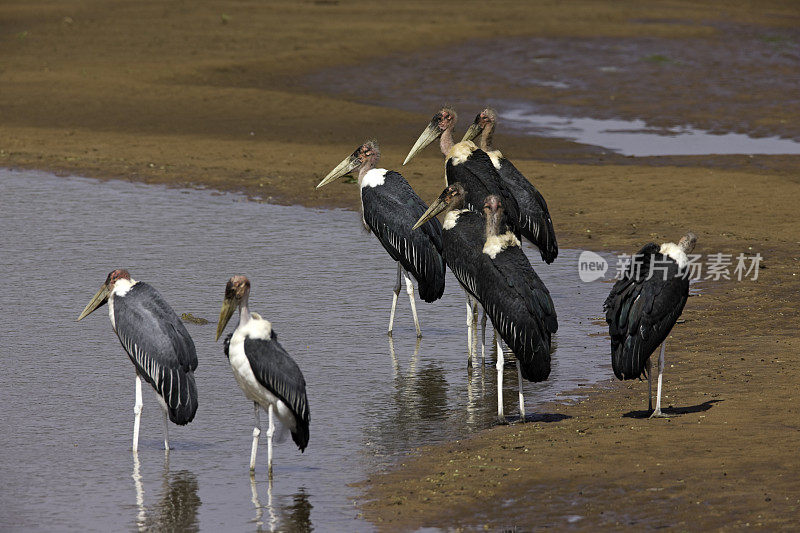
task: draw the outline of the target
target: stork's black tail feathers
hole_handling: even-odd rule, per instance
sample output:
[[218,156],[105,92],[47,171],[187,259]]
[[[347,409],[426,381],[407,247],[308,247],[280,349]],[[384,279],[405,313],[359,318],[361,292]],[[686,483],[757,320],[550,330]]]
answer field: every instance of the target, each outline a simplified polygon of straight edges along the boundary
[[[179,384],[180,390],[177,396],[180,403],[174,406],[168,404],[168,415],[170,420],[177,425],[185,425],[192,421],[195,415],[198,405],[198,400],[197,389],[193,372],[179,372],[177,378]],[[176,383],[173,383],[172,387],[176,387]]]
[[300,451],[304,453],[309,441],[309,419],[300,419],[296,417],[296,426],[295,431],[292,432],[292,438]]
[[425,302],[430,303],[435,301],[442,297],[445,286],[445,264],[441,256],[435,257],[432,256],[432,260],[427,269],[426,276],[415,276],[418,282],[418,287],[420,298]]

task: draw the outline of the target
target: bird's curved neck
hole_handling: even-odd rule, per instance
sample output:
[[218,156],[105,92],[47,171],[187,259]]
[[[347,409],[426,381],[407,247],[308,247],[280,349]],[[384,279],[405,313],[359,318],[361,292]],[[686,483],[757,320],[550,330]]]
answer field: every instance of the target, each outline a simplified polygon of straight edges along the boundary
[[443,131],[440,137],[440,148],[443,155],[447,158],[450,151],[454,144],[453,134],[453,124]]
[[240,302],[239,307],[240,314],[239,327],[245,326],[251,319],[251,316],[249,310],[249,290],[244,295]]
[[376,167],[378,159],[373,156],[368,159],[363,163],[359,169],[357,181],[360,188],[362,185],[363,179],[368,172]]
[[492,150],[491,145],[492,147],[494,124],[490,122],[482,131],[480,137],[480,147],[484,152],[488,152]]
[[486,219],[485,234],[486,240],[499,235],[500,227],[500,222],[502,218],[503,210],[499,207],[495,210],[486,212]]

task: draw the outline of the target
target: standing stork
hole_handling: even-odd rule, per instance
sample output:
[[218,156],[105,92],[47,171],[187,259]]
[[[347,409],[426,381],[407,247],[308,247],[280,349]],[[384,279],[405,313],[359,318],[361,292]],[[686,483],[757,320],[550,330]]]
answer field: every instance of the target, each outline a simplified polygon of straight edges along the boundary
[[[665,358],[665,340],[679,317],[688,299],[689,281],[686,269],[688,262],[687,255],[693,250],[697,240],[697,236],[689,231],[677,244],[665,243],[660,246],[654,243],[648,243],[634,256],[628,269],[614,285],[604,304],[611,342],[612,366],[616,377],[621,380],[634,379],[646,375],[648,379],[648,409],[652,411],[650,418],[664,416],[661,410],[661,392]],[[660,344],[661,348],[658,363],[658,385],[656,407],[652,408],[651,356]]]
[[536,245],[543,260],[550,265],[556,258],[558,253],[558,246],[550,214],[545,199],[536,188],[499,150],[493,150],[491,146],[494,129],[496,125],[497,115],[493,109],[487,107],[479,114],[464,136],[462,141],[473,140],[480,135],[480,148],[487,153],[503,182],[519,204],[519,223],[523,235]]
[[275,429],[273,417],[277,416],[281,423],[290,430],[293,440],[302,453],[309,442],[309,409],[306,394],[306,385],[304,377],[298,366],[280,344],[270,322],[248,309],[250,283],[247,277],[238,275],[230,278],[226,286],[224,300],[217,327],[215,341],[219,338],[237,307],[240,312],[239,323],[235,330],[224,339],[224,351],[232,368],[235,379],[247,398],[254,402],[255,421],[250,462],[250,472],[254,471],[260,429],[260,407],[268,412],[269,423],[267,432],[268,444],[268,475],[271,480],[273,451],[272,439]]
[[169,450],[167,418],[177,425],[185,425],[193,420],[198,406],[197,390],[193,373],[198,363],[194,343],[182,322],[172,309],[155,289],[147,283],[134,281],[127,270],[118,269],[111,272],[102,286],[83,310],[77,320],[81,320],[105,303],[109,304],[109,315],[113,328],[136,370],[134,416],[133,451],[137,453],[140,419],[143,406],[142,397],[142,377],[153,386],[164,413],[164,450]]
[[[463,208],[465,194],[460,183],[449,185],[418,223],[445,211],[443,239],[443,252],[445,260],[465,290],[479,301],[503,340],[513,351],[517,358],[521,419],[525,418],[522,378],[532,381],[543,381],[548,377],[550,370],[550,335],[557,330],[557,318],[549,292],[533,270],[516,237],[504,220],[501,200],[492,194],[485,200],[485,217]],[[502,385],[504,358],[499,339],[497,345],[498,417],[504,419]]]
[[402,279],[404,279],[412,310],[417,336],[421,338],[421,330],[416,309],[413,283],[409,274],[417,280],[420,296],[424,301],[430,303],[440,298],[444,292],[445,276],[445,266],[441,254],[442,245],[441,224],[435,219],[419,228],[411,229],[412,225],[426,211],[427,206],[414,191],[400,173],[380,168],[375,168],[380,158],[380,153],[377,141],[366,141],[326,176],[317,186],[317,189],[357,169],[362,203],[362,220],[365,227],[375,235],[389,254],[397,263],[397,279],[394,290],[388,333],[392,334],[395,311]]

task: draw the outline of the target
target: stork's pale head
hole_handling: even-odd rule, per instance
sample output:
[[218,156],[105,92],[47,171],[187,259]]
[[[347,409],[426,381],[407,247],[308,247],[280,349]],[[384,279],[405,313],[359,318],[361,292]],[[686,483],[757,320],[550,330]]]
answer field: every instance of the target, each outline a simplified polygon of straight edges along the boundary
[[502,207],[502,203],[501,198],[497,195],[493,194],[486,197],[484,203],[484,211],[488,213],[491,212],[497,212],[498,208]]
[[226,285],[223,305],[220,314],[216,333],[215,342],[219,338],[237,307],[239,307],[242,301],[246,301],[250,290],[250,283],[247,277],[242,275],[235,275],[229,279]]
[[678,245],[685,254],[688,254],[692,252],[696,244],[697,240],[697,236],[692,232],[689,232],[681,238]]
[[431,205],[411,229],[416,229],[443,211],[462,208],[465,201],[465,190],[459,181],[446,187],[440,195]]
[[90,314],[95,310],[105,304],[114,288],[115,283],[121,279],[131,280],[129,272],[124,269],[116,269],[108,274],[107,279],[91,300],[86,306],[80,315],[77,320],[79,321]]
[[427,146],[442,135],[446,130],[454,128],[457,121],[457,114],[450,106],[444,106],[434,115],[426,128],[419,137],[407,156],[403,164],[404,165],[408,162]]
[[317,186],[317,189],[365,165],[371,168],[375,166],[380,158],[380,150],[377,141],[373,140],[368,140],[356,149],[351,155],[346,158],[325,177]]
[[497,115],[494,109],[487,107],[477,115],[472,125],[470,126],[461,141],[472,140],[479,136],[486,129],[490,134],[496,123],[496,117]]

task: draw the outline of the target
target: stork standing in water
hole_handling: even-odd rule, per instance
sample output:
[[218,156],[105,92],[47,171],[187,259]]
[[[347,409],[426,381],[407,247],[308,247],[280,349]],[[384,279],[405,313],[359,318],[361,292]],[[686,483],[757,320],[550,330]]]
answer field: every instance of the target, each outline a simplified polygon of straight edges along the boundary
[[[550,348],[551,334],[557,330],[557,319],[550,293],[533,270],[527,257],[519,246],[519,241],[504,219],[501,199],[491,194],[485,201],[485,217],[464,208],[463,189],[460,183],[448,186],[419,222],[446,210],[443,239],[445,259],[467,292],[475,296],[491,319],[495,328],[517,357],[520,410],[522,421],[525,417],[522,380],[543,381],[548,377],[550,370]],[[504,419],[502,381],[504,362],[502,346],[497,341],[498,417]]]
[[[677,243],[665,243],[660,246],[654,243],[647,244],[635,255],[623,277],[615,283],[604,304],[604,309],[611,339],[612,365],[616,377],[621,380],[634,379],[646,375],[648,379],[648,409],[652,411],[651,418],[664,416],[661,410],[661,392],[665,358],[665,340],[679,317],[688,298],[689,280],[686,269],[688,262],[687,254],[691,253],[697,241],[697,236],[690,232]],[[651,355],[661,345],[658,363],[658,389],[655,411],[652,406]]]
[[462,141],[473,140],[480,135],[480,148],[487,153],[503,182],[519,204],[519,223],[524,235],[539,249],[542,259],[549,264],[554,261],[558,253],[558,246],[551,218],[545,199],[541,194],[509,160],[505,158],[499,150],[493,150],[491,146],[493,134],[497,119],[497,114],[492,108],[486,108],[479,114],[464,136]]
[[143,406],[142,397],[142,377],[153,386],[164,413],[164,450],[169,450],[167,418],[177,425],[186,425],[194,419],[198,403],[197,390],[193,373],[198,363],[194,343],[181,320],[153,287],[146,283],[133,280],[127,270],[118,269],[111,272],[102,286],[86,306],[77,320],[79,321],[107,302],[113,328],[136,370],[134,416],[133,451],[137,453],[140,419]]
[[380,157],[377,141],[367,141],[329,173],[316,187],[321,187],[357,169],[362,203],[362,219],[365,227],[375,235],[389,254],[397,263],[397,280],[395,285],[388,334],[392,334],[395,311],[402,279],[404,279],[412,310],[417,336],[421,338],[421,330],[416,309],[412,276],[417,280],[420,296],[425,302],[432,302],[440,298],[444,292],[445,266],[441,254],[442,245],[441,224],[434,219],[418,228],[411,229],[412,225],[428,208],[400,173],[376,167]]
[[237,307],[240,312],[240,320],[235,330],[225,338],[224,350],[232,368],[236,380],[246,397],[254,402],[255,424],[251,451],[250,470],[254,471],[260,428],[260,407],[268,412],[269,422],[267,433],[268,443],[268,477],[272,479],[273,435],[275,430],[274,415],[290,430],[293,440],[302,453],[309,442],[309,409],[307,400],[305,379],[298,366],[278,342],[276,334],[269,322],[256,313],[251,313],[248,307],[250,288],[250,282],[244,275],[232,276],[226,286],[224,300],[218,323],[215,341],[219,338]]

